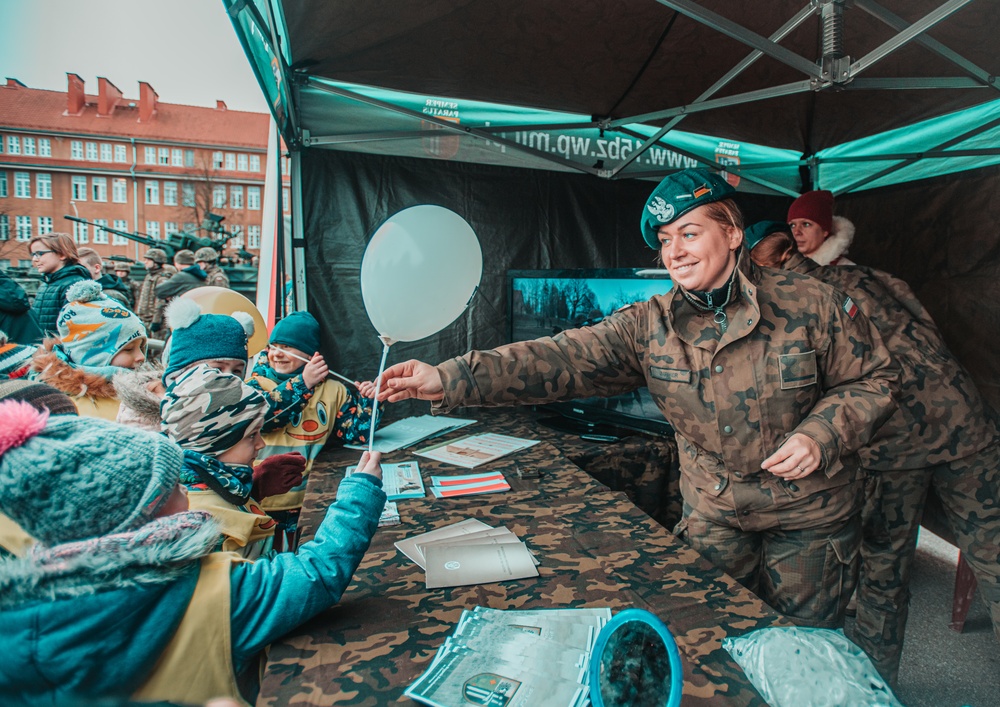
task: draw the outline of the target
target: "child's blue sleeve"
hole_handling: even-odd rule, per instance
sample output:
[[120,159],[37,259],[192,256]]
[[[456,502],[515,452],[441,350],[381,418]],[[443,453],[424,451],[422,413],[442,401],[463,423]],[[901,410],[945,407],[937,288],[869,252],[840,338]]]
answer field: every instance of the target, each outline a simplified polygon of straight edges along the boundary
[[[369,441],[372,430],[377,427],[377,421],[373,424],[372,417],[373,399],[365,399],[354,387],[346,387],[348,397],[337,414],[334,430],[334,437],[343,444],[365,444]],[[384,406],[380,406],[378,416],[380,419]]]
[[231,578],[231,632],[234,663],[238,673],[268,644],[339,601],[369,545],[386,499],[379,480],[366,474],[360,474],[345,479],[341,482],[335,503],[328,511],[314,539],[304,544],[294,553],[280,553],[273,558],[233,565]]

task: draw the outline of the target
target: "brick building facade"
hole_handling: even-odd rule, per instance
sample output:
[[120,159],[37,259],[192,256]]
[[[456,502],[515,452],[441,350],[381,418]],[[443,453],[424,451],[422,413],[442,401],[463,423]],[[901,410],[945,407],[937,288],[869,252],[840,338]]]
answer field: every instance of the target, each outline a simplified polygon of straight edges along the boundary
[[[127,99],[108,79],[98,78],[98,95],[86,95],[84,80],[69,73],[67,92],[33,89],[10,77],[0,88],[0,268],[31,265],[26,244],[32,235],[54,231],[71,233],[79,245],[89,245],[105,256],[117,255],[139,260],[146,247],[101,229],[102,225],[163,240],[169,233],[198,230],[208,211],[226,218],[222,225],[235,235],[225,253],[232,254],[242,248],[256,254],[260,243],[269,120],[267,114],[228,110],[222,100],[213,108],[161,103],[151,85],[140,81],[138,100]],[[99,225],[90,226],[65,220],[64,215],[76,216]],[[288,190],[287,161],[282,157],[283,179]]]

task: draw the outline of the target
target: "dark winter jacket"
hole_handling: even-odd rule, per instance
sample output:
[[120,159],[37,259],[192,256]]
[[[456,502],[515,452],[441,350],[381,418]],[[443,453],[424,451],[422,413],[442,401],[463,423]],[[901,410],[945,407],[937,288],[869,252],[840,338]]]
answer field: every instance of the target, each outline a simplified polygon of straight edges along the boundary
[[43,332],[55,335],[57,331],[57,321],[60,310],[67,304],[65,293],[70,286],[80,281],[88,281],[92,279],[90,272],[87,268],[78,263],[66,265],[57,271],[43,276],[43,282],[36,295],[32,308],[39,326]]
[[180,271],[169,279],[156,286],[155,291],[156,298],[168,299],[179,296],[192,289],[206,285],[207,275],[199,266],[195,265]]
[[42,338],[42,333],[31,310],[31,305],[24,289],[15,281],[0,270],[0,330],[6,333],[10,342],[27,345],[40,342]]
[[106,272],[98,281],[106,295],[124,305],[129,309],[133,309],[132,288],[117,276]]

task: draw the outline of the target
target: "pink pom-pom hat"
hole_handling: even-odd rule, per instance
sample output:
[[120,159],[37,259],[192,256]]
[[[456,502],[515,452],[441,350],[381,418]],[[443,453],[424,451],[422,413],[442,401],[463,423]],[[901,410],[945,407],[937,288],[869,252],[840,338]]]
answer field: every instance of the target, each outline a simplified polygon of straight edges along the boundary
[[5,401],[0,404],[0,457],[10,449],[21,446],[28,440],[41,432],[45,428],[49,415],[47,411],[39,411],[27,402],[21,401]]

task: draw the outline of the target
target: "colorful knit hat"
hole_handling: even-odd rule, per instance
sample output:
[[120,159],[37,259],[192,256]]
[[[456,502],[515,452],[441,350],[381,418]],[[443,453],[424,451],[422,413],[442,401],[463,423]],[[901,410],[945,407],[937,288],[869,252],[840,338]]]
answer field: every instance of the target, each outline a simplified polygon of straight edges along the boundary
[[255,330],[253,317],[247,312],[237,311],[230,315],[203,313],[197,302],[181,297],[173,300],[165,310],[165,317],[172,334],[163,355],[165,363],[164,382],[168,381],[179,371],[201,361],[216,360],[233,360],[242,361],[246,367],[248,356],[248,340]]
[[793,202],[789,209],[786,220],[790,222],[794,219],[807,219],[815,223],[828,233],[833,230],[833,212],[834,198],[832,192],[827,190],[817,190],[804,193]]
[[37,347],[18,344],[10,341],[6,332],[0,331],[0,380],[21,378],[29,371],[31,358]]
[[46,411],[53,415],[78,415],[78,410],[70,397],[61,391],[47,384],[22,378],[20,379],[0,382],[0,402],[7,400],[25,401],[40,411]]
[[726,180],[717,173],[699,169],[688,169],[670,175],[663,179],[650,195],[643,210],[641,222],[641,230],[646,243],[652,248],[658,250],[660,246],[658,235],[658,227],[671,223],[685,213],[706,204],[722,200],[731,196],[736,191]]
[[277,323],[272,331],[269,340],[269,344],[285,345],[299,350],[305,353],[310,357],[319,350],[320,344],[319,336],[320,332],[320,325],[314,316],[308,312],[303,311],[291,313]]
[[145,350],[146,329],[138,316],[119,303],[103,294],[100,284],[95,281],[82,281],[72,285],[67,291],[66,296],[69,301],[60,312],[56,323],[61,346],[73,364],[95,366],[107,366],[119,351],[136,338],[142,338]]
[[184,370],[168,387],[161,405],[162,430],[182,448],[215,457],[261,429],[270,406],[261,392],[247,385],[238,377],[203,364]]
[[183,458],[181,449],[161,435],[133,429],[93,417],[51,416],[22,401],[2,401],[0,405],[0,509],[30,535],[47,546],[133,530],[151,521],[163,506],[177,485]]

